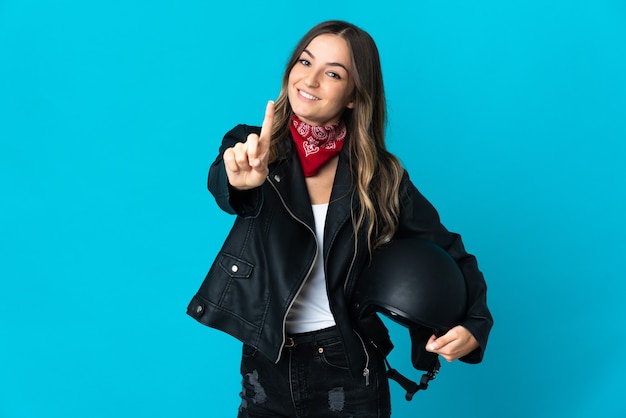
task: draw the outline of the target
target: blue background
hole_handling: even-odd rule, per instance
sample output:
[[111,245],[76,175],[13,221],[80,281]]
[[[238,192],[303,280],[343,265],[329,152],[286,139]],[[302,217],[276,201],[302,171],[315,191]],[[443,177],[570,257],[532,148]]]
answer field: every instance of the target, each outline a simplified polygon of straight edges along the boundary
[[[477,366],[447,362],[429,389],[407,403],[399,386],[393,386],[394,417],[626,417],[624,390],[626,327],[624,264],[626,149],[626,3],[622,0],[401,1],[372,4],[362,1],[310,2],[110,0],[105,2],[69,0],[0,0],[0,417],[233,417],[238,406],[240,345],[233,338],[200,325],[185,314],[186,305],[198,287],[234,219],[220,212],[205,187],[206,174],[223,134],[236,123],[260,124],[266,100],[277,97],[284,65],[297,40],[314,24],[333,17],[352,21],[373,34],[381,52],[389,105],[389,147],[401,157],[416,184],[439,210],[446,227],[463,235],[467,248],[476,255],[489,284],[489,302],[496,321],[484,362]],[[409,367],[408,335],[391,323],[395,347],[391,364],[415,378],[420,375]]]

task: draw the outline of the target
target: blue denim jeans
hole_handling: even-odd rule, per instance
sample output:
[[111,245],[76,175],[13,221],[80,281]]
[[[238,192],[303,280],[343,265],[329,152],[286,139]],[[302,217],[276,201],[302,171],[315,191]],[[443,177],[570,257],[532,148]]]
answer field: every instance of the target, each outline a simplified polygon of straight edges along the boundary
[[294,335],[292,339],[288,339],[288,343],[294,342],[294,346],[285,348],[279,363],[274,363],[248,345],[244,345],[241,365],[242,383],[241,402],[238,418],[300,418],[309,417],[316,418],[335,417],[390,418],[390,394],[383,357],[373,347],[369,350],[370,362],[369,367],[370,373],[368,378],[361,376],[354,378],[348,369],[342,342],[334,327],[314,332]]

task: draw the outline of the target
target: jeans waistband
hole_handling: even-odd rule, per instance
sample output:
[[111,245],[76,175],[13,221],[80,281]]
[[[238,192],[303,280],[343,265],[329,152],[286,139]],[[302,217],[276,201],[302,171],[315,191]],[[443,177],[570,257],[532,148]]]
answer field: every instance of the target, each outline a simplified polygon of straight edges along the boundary
[[339,335],[338,331],[336,326],[303,333],[291,334],[287,335],[284,348],[290,348],[295,347],[301,345],[321,343],[322,342],[329,339],[338,337]]

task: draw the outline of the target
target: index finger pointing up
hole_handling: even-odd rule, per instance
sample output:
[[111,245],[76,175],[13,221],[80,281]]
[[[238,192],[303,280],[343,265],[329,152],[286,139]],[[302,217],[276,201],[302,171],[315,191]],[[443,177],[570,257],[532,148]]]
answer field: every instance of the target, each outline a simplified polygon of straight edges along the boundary
[[252,153],[254,158],[251,162],[253,166],[260,166],[263,160],[267,158],[273,126],[274,112],[274,102],[270,100],[267,104],[259,138],[255,148]]
[[273,124],[274,114],[274,102],[270,100],[267,104],[266,107],[264,118],[261,129],[260,138],[263,139],[267,138],[268,144],[271,136]]

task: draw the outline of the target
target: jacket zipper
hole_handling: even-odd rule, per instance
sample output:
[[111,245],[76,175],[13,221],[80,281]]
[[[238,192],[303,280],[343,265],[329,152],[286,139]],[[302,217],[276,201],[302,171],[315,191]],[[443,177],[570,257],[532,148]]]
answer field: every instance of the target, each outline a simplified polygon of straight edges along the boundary
[[[300,285],[296,293],[292,299],[284,316],[282,322],[282,340],[280,349],[275,364],[280,361],[286,341],[286,322],[287,316],[299,294],[303,288],[311,273],[315,265],[315,261],[319,255],[319,247],[317,243],[317,239],[315,239],[316,250],[315,256],[313,262],[310,266],[305,278]],[[312,233],[314,238],[315,238],[315,232],[303,221],[299,218],[289,209],[277,187],[276,187],[268,177],[269,182],[275,190],[281,201],[281,202],[290,215],[297,221],[303,225]]]
[[370,381],[369,380],[370,373],[369,366],[369,360],[370,362],[369,354],[366,347],[365,343],[363,339],[358,332],[354,331],[355,333],[358,337],[360,341],[366,357],[366,364],[364,369],[363,370],[363,375],[365,379],[365,386],[369,386]]
[[[287,316],[297,297],[303,288],[306,281],[309,278],[315,264],[315,261],[319,255],[319,246],[317,243],[317,239],[315,239],[316,244],[316,252],[313,262],[310,266],[306,276],[295,295],[291,301],[283,318],[282,325],[282,341],[278,356],[275,363],[279,363],[286,341],[286,322]],[[369,378],[370,374],[369,365],[370,358],[365,343],[360,335],[355,331],[354,331],[361,343],[366,359],[366,365],[362,372],[366,386],[369,386]],[[290,215],[297,221],[303,225],[312,233],[314,238],[315,238],[315,232],[303,221],[294,214],[289,208],[285,202],[279,190],[267,176],[270,184],[274,189],[279,197],[283,205]],[[356,230],[355,233],[355,247],[347,277],[350,277],[350,274],[354,265],[357,253],[356,246]],[[346,290],[348,279],[344,285],[344,291]],[[326,266],[324,261],[324,269],[326,272]]]
[[[366,359],[366,363],[362,373],[365,379],[366,386],[369,386],[369,375],[370,377],[369,362],[370,360],[368,351],[364,341],[360,334],[355,330],[354,331],[361,343]],[[347,277],[350,277],[353,266],[356,259],[358,242],[357,237],[357,231],[354,231],[355,235],[354,248],[353,257],[350,266]],[[344,293],[346,292],[348,283],[348,279],[344,284]]]

